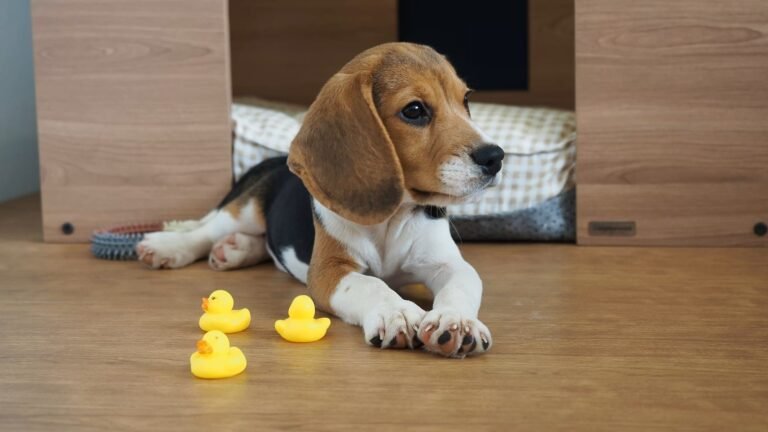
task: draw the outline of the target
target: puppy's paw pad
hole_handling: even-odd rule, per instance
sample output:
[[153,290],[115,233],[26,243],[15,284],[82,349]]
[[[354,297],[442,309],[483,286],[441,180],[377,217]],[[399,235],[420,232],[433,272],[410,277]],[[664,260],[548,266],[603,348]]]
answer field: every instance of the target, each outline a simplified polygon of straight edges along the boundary
[[445,310],[433,310],[426,315],[420,326],[418,337],[424,344],[428,351],[449,357],[461,358],[465,356],[483,353],[489,350],[492,345],[491,333],[483,323],[474,318],[463,318],[461,314],[455,311]]
[[252,240],[246,235],[239,233],[233,233],[219,240],[213,247],[209,255],[209,265],[216,270],[227,270],[237,268],[245,261],[252,246]]

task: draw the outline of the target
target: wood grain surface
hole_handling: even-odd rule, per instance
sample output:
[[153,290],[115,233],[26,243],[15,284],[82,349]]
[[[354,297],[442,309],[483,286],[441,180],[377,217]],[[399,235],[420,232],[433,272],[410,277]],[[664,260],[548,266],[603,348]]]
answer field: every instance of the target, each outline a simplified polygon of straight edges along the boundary
[[[543,106],[573,110],[575,105],[574,0],[529,0],[529,87],[527,91],[482,91],[473,96],[473,100],[525,106]],[[504,55],[503,42],[499,48],[498,55]]]
[[[230,91],[228,61],[227,3],[223,1],[199,0],[111,1],[89,0],[32,0],[32,9],[39,138],[45,237],[48,241],[86,241],[93,229],[115,224],[171,218],[199,217],[216,204],[231,184],[231,133],[229,119]],[[74,234],[67,236],[62,233],[61,225],[68,222],[75,226]]]
[[[293,296],[304,292],[304,287],[268,264],[230,273],[214,273],[203,262],[179,271],[150,271],[134,262],[99,261],[91,257],[85,245],[42,244],[37,196],[0,205],[0,281],[4,306],[0,318],[0,429],[9,431],[68,430],[257,430],[348,431],[370,430],[577,431],[764,431],[768,426],[768,275],[764,251],[758,249],[622,248],[581,248],[565,245],[463,244],[462,251],[486,282],[481,317],[494,334],[495,346],[488,355],[461,360],[442,359],[422,352],[384,351],[364,345],[361,331],[335,318],[326,338],[314,344],[291,344],[280,339],[273,330],[273,320],[283,317]],[[244,375],[221,381],[202,381],[190,375],[188,358],[202,332],[196,327],[201,297],[220,287],[233,292],[238,306],[252,309],[252,328],[230,339],[247,354],[249,365]]]
[[[278,2],[243,0],[230,0],[230,26],[231,30],[233,87],[235,96],[256,96],[308,105],[313,101],[320,88],[331,75],[360,52],[375,45],[397,40],[397,0],[369,1],[331,0],[320,2],[309,0],[287,0]],[[473,100],[522,105],[541,105],[572,109],[574,105],[574,67],[573,0],[538,0],[530,4],[529,14],[530,56],[530,87],[528,91],[482,91],[473,95]],[[498,55],[504,56],[505,41],[487,41],[498,46]]]
[[279,2],[243,0],[230,0],[230,19],[233,89],[235,96],[257,96],[274,100],[308,105],[313,101],[323,84],[346,63],[362,51],[376,45],[397,40],[397,0],[363,1],[337,0],[284,0]]
[[[685,0],[679,1],[581,0],[576,3],[576,47],[578,146],[577,180],[582,196],[592,195],[592,199],[578,202],[580,224],[611,217],[609,209],[621,209],[630,219],[655,209],[654,221],[646,220],[645,229],[633,238],[625,238],[625,243],[650,244],[768,245],[767,238],[746,239],[740,234],[751,230],[755,223],[768,220],[768,67],[768,1],[742,0],[728,2]],[[718,214],[734,212],[723,208],[723,202],[733,203],[741,225],[733,226],[734,218],[717,219]],[[583,244],[603,243],[605,239],[587,236],[582,229],[578,241]],[[611,193],[598,200],[596,185],[611,187]]]

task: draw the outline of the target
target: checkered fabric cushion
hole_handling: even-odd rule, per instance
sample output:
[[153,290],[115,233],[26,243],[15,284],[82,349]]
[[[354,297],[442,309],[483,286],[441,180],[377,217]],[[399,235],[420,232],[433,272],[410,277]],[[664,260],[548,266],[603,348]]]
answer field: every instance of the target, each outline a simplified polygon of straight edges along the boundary
[[501,184],[486,191],[480,201],[451,207],[450,215],[483,215],[509,212],[537,205],[557,195],[564,190],[572,187],[576,148],[575,117],[574,112],[544,108],[533,108],[480,103],[473,103],[470,107],[473,120],[494,142],[502,147],[506,153],[502,169],[503,173]]
[[287,154],[291,142],[299,130],[301,123],[306,112],[306,108],[301,106],[264,100],[257,98],[242,98],[235,101],[232,106],[231,115],[233,123],[234,142],[233,155],[233,166],[235,178],[239,179],[249,168],[259,163],[265,159]]
[[[485,192],[479,201],[451,207],[448,212],[453,216],[486,215],[504,213],[531,207],[541,203],[572,187],[575,161],[575,117],[573,112],[543,108],[532,108],[480,103],[471,103],[472,119],[491,139],[505,150],[502,181],[500,185]],[[270,157],[286,154],[291,141],[300,128],[306,108],[299,106],[268,101],[256,98],[237,99],[232,108],[232,117],[234,124],[234,170],[236,178],[242,176],[249,168]]]

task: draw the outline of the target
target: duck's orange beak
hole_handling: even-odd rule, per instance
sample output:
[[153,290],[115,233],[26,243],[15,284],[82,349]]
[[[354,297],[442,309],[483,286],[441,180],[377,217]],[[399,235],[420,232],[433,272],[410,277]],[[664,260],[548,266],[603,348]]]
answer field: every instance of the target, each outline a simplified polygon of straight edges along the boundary
[[208,310],[209,302],[208,298],[204,297],[202,299],[202,304],[201,306],[203,311],[207,312]]
[[196,344],[197,352],[201,354],[211,354],[213,351],[212,347],[204,340],[198,340]]

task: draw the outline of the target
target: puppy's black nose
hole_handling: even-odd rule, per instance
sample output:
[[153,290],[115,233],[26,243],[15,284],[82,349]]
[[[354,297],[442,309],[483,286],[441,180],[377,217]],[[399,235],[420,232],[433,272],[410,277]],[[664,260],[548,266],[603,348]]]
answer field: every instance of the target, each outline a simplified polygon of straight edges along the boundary
[[481,166],[481,169],[484,174],[490,175],[494,175],[499,172],[502,166],[502,161],[505,155],[502,148],[493,144],[486,144],[471,153],[470,155],[474,162]]

